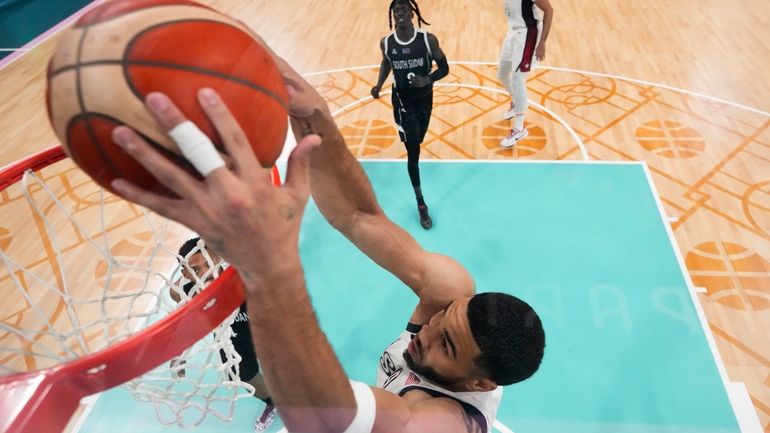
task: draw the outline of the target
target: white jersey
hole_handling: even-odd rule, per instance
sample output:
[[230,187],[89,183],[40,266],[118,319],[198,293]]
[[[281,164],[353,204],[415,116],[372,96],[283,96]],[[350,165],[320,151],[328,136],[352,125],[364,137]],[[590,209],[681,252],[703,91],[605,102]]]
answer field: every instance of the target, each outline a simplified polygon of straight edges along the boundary
[[385,390],[401,396],[414,389],[418,389],[435,397],[443,397],[452,399],[460,403],[466,413],[476,421],[482,428],[482,432],[490,432],[502,397],[502,387],[497,387],[494,391],[484,392],[457,392],[449,391],[429,382],[425,378],[411,370],[407,365],[403,355],[410,341],[419,330],[420,326],[409,324],[406,331],[401,334],[398,339],[387,348],[380,359],[380,364],[377,371],[376,386]]
[[508,18],[509,28],[514,29],[527,28],[532,26],[536,27],[541,19],[540,11],[535,5],[533,0],[503,0],[504,4],[505,13]]

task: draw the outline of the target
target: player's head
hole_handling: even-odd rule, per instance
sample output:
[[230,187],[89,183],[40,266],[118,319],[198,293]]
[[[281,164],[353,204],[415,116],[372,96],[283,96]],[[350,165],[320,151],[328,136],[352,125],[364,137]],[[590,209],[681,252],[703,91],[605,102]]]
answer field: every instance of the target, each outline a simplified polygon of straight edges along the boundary
[[452,390],[463,391],[491,391],[498,385],[507,385],[523,381],[535,373],[539,367],[544,354],[545,336],[540,319],[534,310],[525,302],[511,295],[500,293],[483,293],[470,297],[457,299],[446,308],[433,316],[417,335],[404,353],[405,360],[412,369],[429,380]]
[[222,260],[217,254],[205,246],[204,242],[199,237],[195,237],[185,242],[180,248],[177,255],[186,260],[187,264],[182,266],[182,274],[187,280],[194,281],[198,279],[204,279],[205,283],[215,279],[215,273],[209,271],[213,265],[220,265]]
[[421,24],[431,25],[425,21],[421,15],[419,8],[415,0],[392,0],[392,1],[389,7],[389,23],[391,30],[393,27],[393,22],[395,17],[396,25],[398,27],[411,26],[414,15],[415,13],[418,18],[418,24],[421,28]]

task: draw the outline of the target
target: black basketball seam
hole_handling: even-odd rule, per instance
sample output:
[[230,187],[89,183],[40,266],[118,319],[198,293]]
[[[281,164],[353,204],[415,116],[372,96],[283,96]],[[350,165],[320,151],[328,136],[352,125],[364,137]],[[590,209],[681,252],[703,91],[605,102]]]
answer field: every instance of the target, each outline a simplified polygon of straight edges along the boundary
[[[215,71],[209,70],[202,68],[163,62],[135,61],[127,62],[123,60],[131,50],[136,41],[144,34],[158,28],[181,23],[210,23],[229,26],[245,33],[245,31],[229,24],[219,22],[206,19],[180,19],[182,20],[167,21],[153,25],[142,30],[142,32],[136,34],[128,43],[124,53],[120,61],[124,63],[124,74],[127,66],[136,64],[146,66],[178,68],[182,70],[200,73],[224,79],[244,85],[265,94],[269,97],[277,102],[286,111],[288,111],[287,103],[271,91],[252,82]],[[138,96],[141,94],[133,87],[131,82],[126,75],[125,79],[132,91]],[[251,38],[254,43],[259,44],[252,36],[246,33]]]
[[76,92],[80,111],[79,115],[72,118],[68,123],[66,131],[68,136],[73,121],[80,118],[84,118],[86,131],[92,144],[92,147],[96,149],[102,160],[112,171],[118,177],[124,177],[123,173],[115,164],[107,154],[97,139],[90,121],[92,114],[86,110],[85,103],[82,93],[81,60],[82,54],[82,50],[89,29],[84,29],[82,33],[81,38],[78,44],[75,66],[75,72]]
[[[162,67],[200,73],[203,75],[208,75],[213,76],[244,85],[268,96],[279,104],[284,110],[288,109],[285,102],[280,97],[269,90],[259,85],[246,80],[206,69],[172,63],[141,61],[106,60],[94,60],[89,62],[85,62],[75,65],[63,66],[51,73],[51,79],[59,74],[78,68],[92,66],[109,66],[120,65],[124,67],[135,65],[146,66]],[[129,85],[133,93],[138,94],[133,87]]]
[[[275,101],[282,107],[284,111],[288,111],[287,102],[268,89],[249,81],[215,71],[202,68],[165,62],[149,61],[125,61],[125,52],[123,58],[118,60],[100,60],[61,67],[51,72],[51,78],[63,72],[80,67],[100,65],[115,65],[119,64],[123,67],[125,80],[134,94],[141,99],[141,95],[128,79],[126,72],[128,67],[134,65],[156,67],[164,67],[202,74],[220,78],[243,85],[266,95]],[[230,25],[216,21],[201,19],[187,19],[185,20],[166,21],[147,28],[133,37],[133,39],[128,43],[125,51],[129,52],[137,39],[145,33],[160,27],[180,23],[197,22]],[[238,28],[233,26],[233,27],[247,34],[244,30]],[[260,44],[256,40],[254,43]]]
[[[249,81],[214,71],[201,68],[171,63],[148,61],[101,60],[93,61],[79,63],[62,67],[52,72],[51,79],[59,74],[73,69],[78,70],[81,68],[90,66],[119,65],[124,69],[125,76],[127,67],[134,65],[156,67],[162,67],[199,73],[220,78],[243,85],[266,95],[278,103],[284,110],[288,109],[287,104],[277,95],[265,88]],[[139,92],[132,86],[129,80],[126,80],[132,92],[137,96],[141,96]]]
[[[90,121],[92,117],[97,116],[112,120],[120,124],[125,124],[122,121],[100,113],[87,112],[82,92],[82,76],[81,69],[91,66],[100,65],[121,65],[125,80],[132,92],[141,100],[141,94],[133,85],[132,81],[128,79],[128,67],[134,65],[174,69],[198,73],[219,78],[245,86],[265,95],[279,104],[284,111],[288,111],[287,103],[276,94],[264,87],[243,79],[208,69],[186,65],[154,61],[128,61],[124,60],[126,56],[119,60],[102,60],[82,62],[83,48],[90,25],[80,27],[83,31],[78,46],[75,64],[62,67],[51,72],[49,80],[51,80],[61,73],[74,70],[75,74],[78,103],[80,107],[80,113],[68,122],[68,131],[74,119],[86,119],[85,128],[93,144],[104,163],[109,166],[117,177],[124,177],[123,173],[114,163],[98,141]],[[185,158],[165,148],[142,134],[143,138],[154,148],[172,161],[189,169],[193,167]],[[201,19],[189,19],[185,20],[167,21],[145,29],[136,35],[127,45],[126,51],[130,51],[136,40],[145,33],[160,27],[183,22],[199,22],[229,25],[216,21]],[[227,155],[226,149],[217,146],[218,150]],[[194,169],[193,174],[198,172]]]
[[[166,148],[146,135],[140,132],[135,130],[151,147],[180,167],[191,173],[200,180],[202,177],[192,164],[182,155],[177,154],[171,150]],[[91,112],[83,112],[72,118],[70,123],[83,118],[88,121],[92,118],[97,117],[111,121],[118,124],[125,125],[121,120],[101,113]],[[101,146],[96,146],[105,161],[120,178],[124,177],[122,173],[109,157],[105,154]],[[92,128],[90,128],[90,123],[86,122],[87,129],[92,138],[93,142],[96,142]]]
[[[277,95],[268,89],[244,79],[236,77],[215,71],[197,67],[170,63],[151,61],[131,61],[129,62],[122,62],[129,66],[137,65],[141,66],[158,67],[172,68],[185,71],[194,72],[215,77],[220,78],[243,85],[266,95],[278,103],[284,110],[288,109],[287,104]],[[139,92],[133,87],[129,80],[126,80],[131,88],[137,96],[140,96]]]

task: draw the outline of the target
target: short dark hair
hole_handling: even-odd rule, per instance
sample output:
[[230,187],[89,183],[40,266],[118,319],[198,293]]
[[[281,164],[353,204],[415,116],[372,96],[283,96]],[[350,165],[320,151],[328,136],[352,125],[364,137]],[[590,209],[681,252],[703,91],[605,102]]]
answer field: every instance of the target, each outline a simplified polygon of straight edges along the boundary
[[[186,258],[188,254],[196,248],[199,241],[200,241],[200,237],[195,237],[188,240],[179,248],[178,255],[182,258]],[[180,260],[179,258],[176,260]]]
[[469,302],[467,313],[472,334],[482,353],[474,359],[475,364],[498,385],[508,385],[523,381],[531,376],[538,370],[544,354],[545,342],[545,334],[539,317],[531,306],[517,297],[503,293],[490,292],[475,295]]

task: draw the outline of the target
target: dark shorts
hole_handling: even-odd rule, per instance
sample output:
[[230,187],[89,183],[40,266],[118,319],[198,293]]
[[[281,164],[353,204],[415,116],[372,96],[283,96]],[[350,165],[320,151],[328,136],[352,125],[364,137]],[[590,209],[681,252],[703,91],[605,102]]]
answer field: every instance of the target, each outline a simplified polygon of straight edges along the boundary
[[[246,382],[254,378],[260,371],[256,354],[251,341],[243,340],[232,340],[235,349],[241,358],[239,365],[239,377],[241,381]],[[227,358],[224,351],[220,349],[220,357],[223,363],[227,362]],[[234,376],[234,370],[232,373]]]
[[392,94],[392,102],[394,119],[399,128],[399,134],[402,142],[412,144],[418,144],[422,143],[427,132],[431,116],[433,101],[433,92],[431,91],[422,96],[416,97],[409,97],[401,95],[395,90]]

